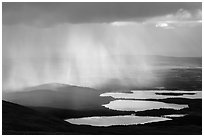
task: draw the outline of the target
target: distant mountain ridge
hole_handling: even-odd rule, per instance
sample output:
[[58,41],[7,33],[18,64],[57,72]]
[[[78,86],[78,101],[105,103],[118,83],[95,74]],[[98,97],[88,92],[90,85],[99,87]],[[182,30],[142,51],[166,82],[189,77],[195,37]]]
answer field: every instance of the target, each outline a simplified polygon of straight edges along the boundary
[[80,109],[98,109],[101,105],[101,103],[109,103],[99,96],[100,95],[100,91],[90,88],[74,86],[72,86],[64,84],[53,83],[51,84],[47,84],[41,85],[34,87],[27,88],[21,91],[15,92],[11,92],[3,93],[3,98],[4,100],[12,102],[26,106],[50,107],[68,109],[76,110]]

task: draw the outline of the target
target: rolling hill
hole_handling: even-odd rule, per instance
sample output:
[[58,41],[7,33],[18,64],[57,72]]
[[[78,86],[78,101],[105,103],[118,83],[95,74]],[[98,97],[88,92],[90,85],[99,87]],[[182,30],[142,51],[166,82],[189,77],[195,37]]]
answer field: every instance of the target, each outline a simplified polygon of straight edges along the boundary
[[60,108],[74,110],[93,109],[95,109],[93,110],[100,109],[102,103],[108,103],[110,100],[99,97],[100,93],[100,91],[90,88],[73,86],[62,84],[53,83],[51,84],[46,84],[34,87],[27,88],[21,91],[15,92],[11,92],[3,93],[3,99],[11,102],[26,106],[50,107],[55,108]]

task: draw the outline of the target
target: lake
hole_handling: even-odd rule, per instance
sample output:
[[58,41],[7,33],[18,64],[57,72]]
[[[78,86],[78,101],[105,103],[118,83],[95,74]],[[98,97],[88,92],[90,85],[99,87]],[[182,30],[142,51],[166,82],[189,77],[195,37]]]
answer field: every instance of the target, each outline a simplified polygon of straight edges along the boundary
[[111,101],[109,104],[101,105],[109,109],[121,111],[133,111],[135,112],[149,110],[154,109],[158,109],[162,108],[171,109],[179,110],[185,108],[189,107],[187,106],[189,105],[182,105],[166,103],[154,101],[148,101],[132,100],[113,100],[115,101]]
[[138,116],[130,115],[126,115],[124,116],[110,116],[92,117],[88,117],[72,119],[65,120],[68,122],[73,124],[82,125],[100,126],[105,126],[122,125],[133,125],[149,123],[162,121],[171,120],[170,118],[156,117]]
[[[114,92],[104,93],[99,96],[104,97],[112,97],[116,99],[158,99],[175,98],[182,98],[197,99],[201,99],[202,97],[202,91],[178,91],[162,90],[134,90],[132,91],[130,92],[132,93],[128,93]],[[184,95],[175,95],[177,96],[169,95],[158,95],[158,93],[180,93]],[[191,95],[189,94],[184,94],[187,93],[192,93]]]
[[[99,96],[104,97],[111,97],[115,99],[116,100],[111,101],[107,104],[103,104],[102,106],[108,109],[120,111],[130,111],[135,112],[148,110],[165,108],[166,109],[170,109],[179,110],[184,108],[188,108],[188,104],[180,104],[166,103],[157,101],[153,101],[143,100],[146,99],[156,99],[177,98],[181,98],[198,99],[202,98],[202,92],[200,91],[178,91],[160,90],[156,90],[138,91],[132,90],[134,91],[124,93],[118,92],[114,92],[104,93]],[[87,117],[68,119],[64,121],[66,121],[73,124],[80,125],[102,126],[126,125],[134,125],[143,124],[162,121],[171,120],[175,117],[182,117],[186,115],[187,114],[174,114],[170,115],[164,115],[160,117],[140,116],[131,115],[109,116]]]

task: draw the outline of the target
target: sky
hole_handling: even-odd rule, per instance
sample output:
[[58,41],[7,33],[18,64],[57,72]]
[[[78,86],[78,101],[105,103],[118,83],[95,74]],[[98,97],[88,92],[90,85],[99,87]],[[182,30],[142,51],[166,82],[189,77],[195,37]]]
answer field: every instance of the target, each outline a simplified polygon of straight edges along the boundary
[[150,83],[154,80],[154,75],[151,70],[152,69],[148,62],[149,58],[140,55],[157,55],[183,57],[202,57],[202,3],[189,3],[185,2],[181,3],[157,3],[98,3],[11,3],[3,2],[2,6],[3,54],[3,90],[16,89],[51,82],[55,82],[93,87],[95,85],[101,84],[111,80],[122,80],[133,77],[137,85],[142,85]]
[[135,21],[141,21],[149,18],[171,14],[175,14],[178,10],[185,10],[186,14],[195,14],[195,16],[187,17],[189,19],[200,19],[199,14],[197,18],[196,12],[201,12],[202,4],[200,3],[177,3],[179,2],[174,3],[170,3],[166,2],[162,3],[156,2],[152,3],[150,2],[144,3],[140,2],[134,3],[103,3],[3,3],[3,25],[12,25],[21,24],[41,26],[47,27],[50,26],[65,23],[91,23],[98,22],[98,23],[107,22],[108,23],[116,21],[126,21],[130,20]]

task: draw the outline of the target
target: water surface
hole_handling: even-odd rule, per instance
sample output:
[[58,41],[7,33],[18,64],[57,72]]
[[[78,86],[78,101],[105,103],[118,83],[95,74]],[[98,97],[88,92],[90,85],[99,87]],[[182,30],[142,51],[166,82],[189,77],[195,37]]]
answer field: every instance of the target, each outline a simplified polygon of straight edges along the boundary
[[172,114],[170,115],[164,115],[161,117],[172,118],[183,117],[187,115],[188,114]]
[[[175,98],[182,98],[197,99],[201,99],[202,97],[202,91],[178,91],[162,90],[134,90],[132,91],[130,92],[132,93],[126,93],[114,92],[104,93],[99,96],[104,97],[105,97],[109,96],[114,98],[117,99],[158,99]],[[158,95],[155,93],[184,93],[183,95],[178,95],[180,96],[176,95],[177,96],[170,95]],[[196,93],[192,95],[186,94],[185,93]]]
[[179,110],[185,108],[189,107],[187,106],[189,105],[183,105],[167,103],[160,102],[154,101],[150,101],[134,100],[116,100],[112,101],[108,104],[101,105],[103,106],[110,109],[114,110],[123,111],[133,111],[137,112],[138,111],[142,111],[154,109],[161,109],[159,108],[172,109]]
[[126,115],[122,116],[110,116],[92,117],[86,117],[82,118],[70,119],[64,120],[66,121],[73,124],[82,125],[100,126],[105,126],[122,125],[132,125],[143,124],[147,123],[158,122],[162,121],[171,120],[170,118],[159,117],[155,117],[139,116],[129,115]]
[[[110,109],[120,111],[134,111],[134,112],[150,110],[155,109],[161,109],[161,108],[178,110],[189,107],[187,106],[189,105],[179,104],[167,103],[156,101],[138,100],[141,99],[156,99],[177,98],[181,98],[198,99],[202,98],[202,92],[200,91],[180,91],[158,90],[154,90],[140,91],[136,90],[138,91],[131,91],[131,93],[126,93],[114,92],[104,93],[99,96],[104,97],[112,97],[116,99],[117,100],[112,101],[107,104],[103,104],[102,106],[108,108],[106,109]],[[133,125],[157,122],[169,120],[173,120],[171,118],[179,117],[183,117],[187,114],[172,114],[170,115],[164,115],[160,117],[138,116],[133,115],[115,116],[109,116],[87,117],[79,118],[67,119],[66,121],[73,124],[81,125],[102,126],[126,125]],[[160,94],[156,94],[158,93],[169,93],[164,95]]]

